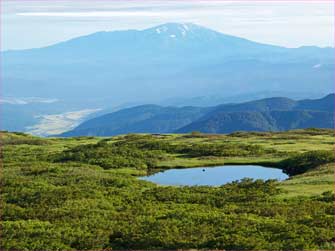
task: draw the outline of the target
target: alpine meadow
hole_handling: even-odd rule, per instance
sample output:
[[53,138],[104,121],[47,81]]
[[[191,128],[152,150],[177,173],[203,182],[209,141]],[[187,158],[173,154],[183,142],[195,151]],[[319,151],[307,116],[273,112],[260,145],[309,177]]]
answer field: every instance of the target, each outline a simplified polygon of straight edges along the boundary
[[1,5],[1,103],[0,132],[1,148],[0,249],[8,251],[133,250],[273,250],[290,251],[335,249],[334,103],[334,70],[335,54],[333,37],[334,23],[334,1],[299,1],[153,0],[58,0],[2,0]]

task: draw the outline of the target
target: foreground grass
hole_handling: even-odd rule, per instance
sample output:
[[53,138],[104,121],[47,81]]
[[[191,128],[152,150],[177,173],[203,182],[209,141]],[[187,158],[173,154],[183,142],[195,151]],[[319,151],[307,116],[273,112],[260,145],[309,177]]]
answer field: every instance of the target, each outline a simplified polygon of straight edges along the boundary
[[280,183],[279,187],[280,187],[287,193],[280,195],[285,197],[302,196],[313,196],[321,194],[328,191],[334,191],[334,164],[332,163],[330,164],[324,165],[300,175],[296,175],[287,180]]
[[[219,187],[163,187],[135,178],[147,173],[167,168],[205,166],[228,164],[256,164],[265,163],[275,166],[281,161],[295,154],[315,150],[332,150],[334,136],[332,130],[298,130],[281,133],[236,133],[228,135],[169,135],[147,136],[126,135],[106,139],[90,137],[63,139],[55,138],[46,139],[12,133],[1,133],[3,145],[2,212],[2,226],[1,250],[24,250],[145,249],[172,249],[183,248],[241,250],[333,250],[334,213],[333,209],[334,173],[333,164],[325,164],[281,182],[270,181],[266,182],[246,180]],[[214,156],[207,152],[218,145],[229,146]],[[203,155],[193,149],[204,151]],[[120,144],[115,148],[111,147],[116,143]],[[155,154],[148,154],[150,148]],[[157,146],[166,150],[156,150]],[[177,154],[174,149],[181,149]],[[200,148],[208,145],[213,147]]]

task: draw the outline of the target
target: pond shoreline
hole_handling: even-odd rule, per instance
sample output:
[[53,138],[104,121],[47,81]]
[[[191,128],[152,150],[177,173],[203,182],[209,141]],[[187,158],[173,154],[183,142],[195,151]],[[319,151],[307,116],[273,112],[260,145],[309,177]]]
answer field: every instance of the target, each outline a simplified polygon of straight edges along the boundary
[[168,169],[152,173],[149,173],[145,176],[139,177],[139,179],[155,183],[159,185],[186,186],[220,186],[235,181],[239,181],[248,178],[256,180],[258,179],[265,180],[275,179],[279,181],[285,180],[290,177],[282,171],[282,169],[257,165],[219,165],[217,166],[207,166],[187,168],[178,168]]
[[169,166],[162,166],[164,165],[155,168],[151,168],[147,170],[148,175],[149,174],[153,174],[158,172],[162,172],[173,169],[187,169],[192,168],[211,167],[216,167],[229,165],[232,166],[251,165],[256,165],[271,168],[276,168],[282,170],[284,170],[279,166],[278,161],[267,161],[243,162],[239,162],[227,161],[229,162],[215,163],[207,163],[204,165],[191,165],[187,166],[183,165]]

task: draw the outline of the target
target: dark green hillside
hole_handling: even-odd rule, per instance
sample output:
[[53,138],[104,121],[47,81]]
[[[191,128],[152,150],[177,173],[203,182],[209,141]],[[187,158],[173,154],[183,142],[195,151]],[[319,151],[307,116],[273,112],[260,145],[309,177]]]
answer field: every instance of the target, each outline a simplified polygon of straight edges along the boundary
[[176,131],[178,133],[182,133],[195,131],[199,131],[205,133],[223,133],[246,130],[247,131],[276,131],[277,128],[275,122],[268,113],[250,111],[248,112],[219,112],[213,113],[205,118],[190,124]]
[[165,133],[172,132],[183,126],[187,125],[193,121],[198,119],[204,115],[211,108],[187,107],[180,108],[172,107],[162,107],[155,105],[145,105],[132,108],[129,108],[86,121],[73,130],[60,135],[66,137],[70,136],[87,135],[101,136],[131,133]]
[[317,151],[311,151],[297,154],[289,158],[285,159],[280,162],[278,166],[282,168],[287,174],[291,175],[295,175],[304,173],[308,171],[316,168],[324,164],[330,163],[334,163],[334,152],[333,150],[327,151],[323,150],[319,150]]
[[146,105],[125,109],[89,120],[83,123],[73,130],[59,135],[64,137],[73,136],[111,136],[119,134],[134,133],[188,133],[194,131],[200,131],[204,133],[229,133],[240,130],[247,131],[279,131],[303,128],[334,128],[334,122],[333,118],[334,110],[334,94],[332,94],[320,99],[296,101],[286,98],[270,98],[238,104],[226,104],[213,107],[202,108],[198,107],[163,107],[155,105]]
[[218,111],[232,112],[253,111],[265,112],[268,111],[283,111],[300,110],[304,110],[323,111],[330,112],[334,111],[334,94],[330,94],[322,98],[318,99],[303,100],[297,101],[287,98],[279,97],[269,98],[237,104],[223,105],[217,106],[213,112]]
[[270,98],[253,101],[237,104],[220,105],[216,107],[216,108],[213,112],[217,111],[228,112],[236,112],[253,111],[257,111],[261,112],[277,110],[291,110],[295,108],[297,103],[297,102],[291,99],[287,98],[277,97],[273,97],[275,98]]
[[304,110],[311,110],[328,111],[334,111],[334,98],[335,98],[334,94],[330,94],[321,99],[313,100],[303,100],[299,101],[297,105],[297,109]]
[[240,130],[247,131],[279,131],[303,128],[334,128],[334,94],[330,94],[323,98],[314,100],[295,101],[285,98],[272,98],[238,104],[226,105],[217,106],[203,117],[186,126],[179,129],[175,132],[185,133],[193,131],[200,131],[206,133],[228,133]]
[[[271,250],[334,250],[334,175],[333,160],[334,130],[310,129],[284,132],[238,132],[226,135],[222,134],[210,135],[198,133],[176,135],[172,134],[160,135],[135,134],[106,138],[88,137],[66,138],[40,138],[20,133],[1,132],[2,147],[1,228],[0,250],[54,250],[171,249]],[[161,186],[136,178],[165,168],[220,165],[229,163],[266,163],[299,173],[282,182],[271,180],[266,181],[245,179],[218,187],[199,186],[195,187],[183,187]]]
[[204,119],[199,120],[176,131],[178,133],[185,133],[195,131],[200,131],[204,133],[230,133],[236,131],[279,131],[303,128],[333,128],[334,124],[333,113],[314,111],[309,111],[282,111],[260,112],[253,111],[247,112],[226,112],[218,111],[211,113],[211,115]]

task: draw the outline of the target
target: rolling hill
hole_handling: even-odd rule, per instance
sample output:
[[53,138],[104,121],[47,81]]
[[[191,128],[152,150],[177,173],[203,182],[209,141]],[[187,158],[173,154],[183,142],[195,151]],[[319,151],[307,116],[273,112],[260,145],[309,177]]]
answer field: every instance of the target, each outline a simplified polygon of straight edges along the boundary
[[154,105],[146,105],[125,109],[86,121],[73,130],[60,135],[65,137],[70,136],[108,136],[129,133],[173,133],[171,132],[184,133],[198,131],[205,133],[228,133],[236,131],[279,131],[303,128],[334,128],[334,94],[330,94],[325,97],[320,99],[295,101],[291,99],[278,97],[259,100],[236,104],[231,104],[221,105],[214,107],[165,107]]
[[126,109],[125,109],[86,121],[73,130],[62,134],[61,136],[77,136],[81,135],[93,136],[97,135],[101,136],[123,134],[131,132],[134,133],[141,133],[145,132],[152,133],[165,133],[172,132],[178,129],[182,126],[185,126],[205,115],[211,108],[193,107],[184,107],[180,108],[172,107],[163,107],[156,105],[144,105]]

